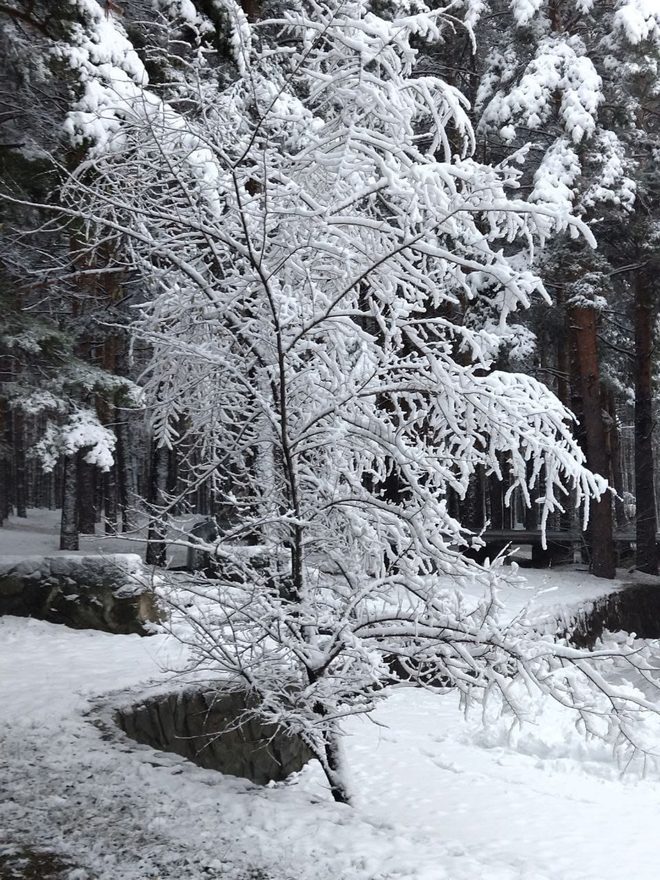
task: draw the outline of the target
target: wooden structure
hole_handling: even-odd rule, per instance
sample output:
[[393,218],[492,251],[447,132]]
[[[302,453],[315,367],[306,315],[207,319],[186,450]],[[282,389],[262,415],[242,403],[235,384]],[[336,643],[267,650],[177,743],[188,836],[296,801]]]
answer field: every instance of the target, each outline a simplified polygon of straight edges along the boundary
[[[487,529],[481,535],[485,545],[477,555],[481,558],[493,558],[508,546],[530,546],[532,554],[531,559],[532,565],[541,567],[556,564],[580,561],[586,549],[586,533],[577,529],[569,530],[547,529],[545,535],[547,547],[543,547],[542,533],[540,529]],[[636,539],[634,527],[618,530],[614,533],[614,542],[618,558],[633,553]],[[660,550],[660,532],[655,537]]]
[[480,554],[491,559],[507,547],[530,546],[532,553],[532,565],[540,567],[556,564],[578,561],[582,556],[582,551],[585,541],[584,533],[576,530],[545,530],[545,548],[543,544],[543,536],[540,529],[487,529],[481,536],[485,543],[485,547]]

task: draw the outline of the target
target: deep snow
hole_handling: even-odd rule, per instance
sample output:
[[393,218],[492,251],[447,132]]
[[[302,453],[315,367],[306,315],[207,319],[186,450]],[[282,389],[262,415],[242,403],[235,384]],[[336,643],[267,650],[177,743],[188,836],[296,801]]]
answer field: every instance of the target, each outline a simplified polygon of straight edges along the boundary
[[393,692],[374,720],[352,720],[346,741],[346,760],[357,806],[353,809],[332,804],[317,766],[311,766],[290,783],[259,789],[246,782],[197,768],[178,758],[104,735],[81,715],[94,695],[165,676],[162,669],[180,661],[180,647],[164,634],[148,638],[75,631],[47,623],[7,617],[0,620],[0,793],[0,844],[29,844],[53,848],[90,872],[75,876],[113,880],[229,878],[247,880],[257,868],[274,880],[581,880],[656,880],[660,845],[654,828],[660,801],[657,770],[644,779],[634,774],[621,779],[604,746],[583,743],[565,712],[551,706],[513,745],[507,745],[504,724],[496,721],[483,731],[476,717],[465,721],[452,694],[440,697],[407,687]]
[[[636,764],[624,778],[605,744],[583,741],[569,712],[548,701],[537,701],[535,721],[520,731],[511,731],[509,721],[490,718],[484,728],[477,712],[464,718],[454,694],[440,696],[409,688],[395,689],[371,720],[354,718],[347,727],[345,757],[356,806],[352,809],[332,803],[319,768],[313,764],[289,782],[264,788],[196,767],[182,760],[104,733],[82,714],[98,701],[126,701],[124,689],[152,681],[159,688],[183,662],[182,647],[168,634],[144,638],[72,630],[43,622],[7,617],[0,619],[0,845],[43,846],[62,854],[81,869],[70,880],[204,880],[563,880],[657,880],[660,844],[655,827],[660,805],[660,771],[652,765],[643,779]],[[552,614],[566,599],[586,601],[601,593],[605,585],[582,572],[528,572],[531,589],[506,593],[508,614],[518,613],[527,598],[537,605],[533,615]],[[33,525],[29,544],[33,554],[54,552]],[[11,530],[0,529],[0,551],[8,552]],[[12,553],[28,549],[13,543]]]

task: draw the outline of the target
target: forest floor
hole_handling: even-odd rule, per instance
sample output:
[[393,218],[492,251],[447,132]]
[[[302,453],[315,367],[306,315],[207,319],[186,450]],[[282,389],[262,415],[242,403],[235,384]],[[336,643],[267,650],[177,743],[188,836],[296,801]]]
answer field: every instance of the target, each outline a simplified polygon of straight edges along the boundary
[[[0,617],[0,880],[344,880],[657,880],[660,848],[656,827],[660,804],[660,767],[633,763],[624,775],[606,744],[582,738],[569,711],[542,697],[530,701],[529,722],[520,729],[504,718],[489,717],[484,727],[479,711],[464,716],[455,694],[437,695],[407,687],[394,689],[371,720],[354,718],[346,727],[345,760],[355,807],[333,804],[318,766],[313,763],[287,782],[263,787],[197,767],[176,756],[103,734],[84,715],[101,698],[113,704],[112,692],[164,684],[184,662],[184,648],[166,633],[144,638],[74,630],[36,620]],[[529,600],[544,614],[568,600],[588,601],[612,586],[579,571],[525,571],[530,589],[508,594],[511,615]],[[53,552],[32,528],[31,554]],[[0,529],[0,553],[12,553],[10,530]],[[30,551],[13,543],[13,555]]]
[[[30,509],[27,518],[10,517],[0,529],[0,556],[71,555],[71,551],[59,551],[59,538],[60,510]],[[97,535],[80,535],[80,555],[131,553],[144,557],[147,522],[145,517],[143,526],[132,533],[115,535],[106,535],[102,533],[102,527],[97,525]],[[169,538],[171,542],[168,548],[168,558],[171,564],[176,566],[185,564],[186,547],[176,544],[177,538],[182,539],[194,524],[205,517],[191,515],[177,518],[172,524]]]

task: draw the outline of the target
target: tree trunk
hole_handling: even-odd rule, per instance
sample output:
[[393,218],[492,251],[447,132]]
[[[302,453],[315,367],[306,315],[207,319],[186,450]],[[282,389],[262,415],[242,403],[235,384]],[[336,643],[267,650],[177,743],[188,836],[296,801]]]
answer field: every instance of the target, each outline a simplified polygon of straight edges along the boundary
[[[530,494],[531,505],[524,510],[525,529],[529,531],[536,531],[539,527],[539,518],[538,514],[539,508],[535,499],[543,493],[541,491],[542,487],[538,478],[534,489]],[[527,479],[528,485],[531,478],[533,469],[531,462],[527,462]]]
[[617,417],[614,393],[610,390],[607,397],[609,414],[611,419],[610,438],[610,454],[613,485],[616,493],[615,502],[615,518],[616,528],[623,529],[627,524],[623,497],[625,489],[624,485],[622,456],[619,427]]
[[75,551],[79,550],[79,542],[77,500],[77,492],[78,472],[76,456],[65,456],[64,461],[62,480],[62,509],[60,533],[60,550]]
[[84,460],[85,450],[80,450],[77,455],[78,481],[78,508],[79,528],[80,534],[94,535],[96,522],[95,485],[95,471],[94,466],[89,464]]
[[117,481],[116,477],[117,471],[116,463],[104,476],[103,484],[104,492],[104,500],[105,530],[106,534],[117,534],[118,515],[117,492]]
[[149,491],[149,502],[156,509],[149,519],[146,555],[146,562],[150,565],[166,566],[166,514],[158,512],[157,508],[165,504],[168,481],[169,450],[161,446],[154,446],[152,454]]
[[14,509],[15,489],[14,477],[13,456],[12,414],[7,400],[0,398],[0,482],[2,486],[0,493],[0,522],[11,515]]
[[[597,333],[598,325],[598,313],[593,307],[570,307],[569,314],[575,337],[576,360],[580,383],[582,423],[586,442],[587,464],[592,471],[608,479],[610,470],[608,457],[606,432],[602,412]],[[615,577],[616,567],[611,498],[608,492],[600,501],[592,503],[588,529],[588,538],[590,546],[592,573],[598,577],[611,578]]]
[[636,508],[636,567],[641,571],[652,574],[658,574],[656,536],[657,527],[656,520],[654,482],[653,439],[652,363],[654,312],[654,300],[651,276],[648,268],[641,268],[635,275],[635,337],[635,486]]
[[4,525],[7,514],[7,492],[5,471],[4,466],[4,462],[0,454],[0,527]]
[[465,497],[460,501],[460,519],[461,525],[475,532],[481,531],[485,524],[484,493],[484,474],[483,469],[480,465],[471,477]]
[[[504,480],[499,480],[495,475],[488,476],[489,515],[490,528],[496,530],[501,530],[505,528],[505,514],[504,499],[505,489]],[[504,475],[506,471],[506,467],[503,461],[503,457],[499,455],[500,459],[500,466]]]
[[325,774],[328,781],[333,799],[338,803],[350,804],[350,797],[346,785],[343,778],[342,769],[340,736],[334,731],[327,731],[324,735],[325,760],[322,762]]
[[131,445],[131,434],[128,420],[124,417],[120,417],[117,422],[115,430],[117,435],[117,469],[118,497],[122,515],[122,532],[130,532],[138,529],[137,490],[137,483]]
[[6,461],[9,450],[4,441],[6,421],[8,409],[5,398],[0,397],[0,525],[3,524],[9,513],[9,494],[8,475]]
[[24,414],[19,408],[12,411],[12,427],[14,462],[14,485],[16,516],[22,518],[27,518],[27,493]]
[[[558,326],[556,334],[557,395],[560,401],[567,407],[571,408],[571,395],[572,391],[571,384],[571,349],[570,345],[571,331],[570,313],[566,311],[564,319],[564,332],[561,332],[562,328]],[[565,297],[561,286],[555,289],[557,308],[561,311],[565,306]]]

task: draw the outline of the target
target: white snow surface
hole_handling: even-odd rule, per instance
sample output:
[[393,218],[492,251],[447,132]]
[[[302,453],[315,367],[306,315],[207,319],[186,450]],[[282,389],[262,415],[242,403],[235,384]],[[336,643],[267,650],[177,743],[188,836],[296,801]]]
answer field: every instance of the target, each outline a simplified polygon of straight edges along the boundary
[[145,638],[76,631],[43,622],[6,617],[0,620],[0,844],[44,846],[62,853],[83,870],[75,879],[116,880],[226,878],[248,880],[258,868],[268,880],[564,880],[620,880],[622,869],[637,880],[655,880],[660,846],[652,825],[660,803],[657,771],[644,780],[633,774],[621,779],[602,744],[582,742],[565,711],[546,706],[533,726],[509,741],[502,721],[482,727],[478,718],[463,718],[454,695],[440,696],[411,688],[399,689],[381,706],[375,720],[353,719],[347,732],[345,758],[356,804],[353,809],[332,804],[317,766],[312,765],[289,782],[265,788],[196,767],[178,757],[102,735],[82,714],[96,695],[149,680],[161,682],[181,659],[179,646],[164,635]]
[[[184,663],[183,648],[168,634],[144,638],[74,630],[32,619],[0,618],[0,845],[44,847],[57,851],[79,868],[69,880],[203,880],[470,880],[657,880],[660,846],[654,825],[660,802],[660,771],[652,765],[643,778],[636,764],[624,777],[603,742],[585,741],[575,729],[572,713],[546,700],[537,702],[529,725],[512,731],[507,720],[462,714],[455,694],[436,695],[406,686],[393,691],[372,720],[355,718],[346,726],[345,763],[356,806],[349,808],[332,803],[319,767],[313,764],[285,783],[261,789],[245,781],[200,769],[180,758],[102,732],[84,716],[93,705],[126,703],[126,688],[147,692],[154,686],[160,690]],[[579,571],[528,571],[528,590],[510,588],[504,595],[505,613],[514,616],[528,603],[536,620],[568,602],[586,603],[614,586]],[[20,551],[11,541],[12,529],[0,529],[0,552]],[[47,535],[36,531],[32,520],[32,552],[47,550]]]
[[[29,509],[27,518],[10,517],[0,531],[0,560],[5,561],[4,557],[57,557],[68,556],[75,557],[101,555],[110,556],[132,556],[137,555],[143,559],[146,542],[146,517],[142,527],[133,533],[114,535],[104,535],[102,526],[97,525],[97,535],[80,535],[79,552],[59,551],[59,530],[61,510]],[[184,564],[187,549],[176,541],[185,541],[185,536],[200,517],[192,515],[188,517],[178,517],[170,528],[168,558],[173,566]],[[127,559],[124,564],[130,565]]]

